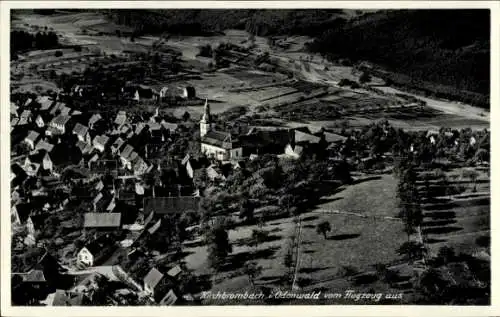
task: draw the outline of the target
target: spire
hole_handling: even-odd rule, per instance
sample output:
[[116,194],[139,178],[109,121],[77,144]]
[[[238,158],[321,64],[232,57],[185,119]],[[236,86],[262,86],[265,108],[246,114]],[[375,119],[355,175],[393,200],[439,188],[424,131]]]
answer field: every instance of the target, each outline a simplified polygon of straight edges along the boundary
[[202,122],[210,123],[211,121],[210,112],[210,108],[208,102],[208,98],[206,98],[204,106],[204,113],[202,118]]

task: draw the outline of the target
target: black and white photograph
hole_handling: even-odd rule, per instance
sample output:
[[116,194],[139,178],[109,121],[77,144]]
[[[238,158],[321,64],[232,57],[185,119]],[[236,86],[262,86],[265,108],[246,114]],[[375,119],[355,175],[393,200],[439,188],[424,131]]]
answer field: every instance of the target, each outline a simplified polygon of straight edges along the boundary
[[[3,35],[9,37],[9,46],[1,49],[11,68],[1,70],[10,90],[1,116],[8,124],[2,128],[2,147],[7,147],[11,161],[2,163],[2,190],[10,194],[10,231],[1,245],[9,250],[9,307],[110,306],[379,305],[492,306],[491,225],[490,111],[492,10],[489,6],[465,8],[338,8],[279,8],[211,8],[209,3],[187,8],[115,7],[84,8],[62,3],[53,7],[10,8]],[[3,210],[3,221],[8,222],[7,210]]]

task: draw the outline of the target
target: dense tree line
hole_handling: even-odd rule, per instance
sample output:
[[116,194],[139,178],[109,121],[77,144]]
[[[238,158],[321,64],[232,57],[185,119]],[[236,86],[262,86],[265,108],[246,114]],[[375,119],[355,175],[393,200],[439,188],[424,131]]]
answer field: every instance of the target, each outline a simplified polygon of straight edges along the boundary
[[272,35],[289,35],[294,34],[315,35],[321,32],[326,28],[335,26],[339,22],[333,18],[342,15],[342,10],[255,10],[244,9],[224,10],[211,10],[192,9],[188,10],[148,10],[144,11],[130,10],[109,10],[108,15],[114,22],[132,27],[140,33],[157,33],[166,32],[185,35],[201,35],[223,31],[227,29],[237,29],[246,30],[254,34],[263,36]]
[[59,42],[58,37],[56,33],[51,31],[47,32],[43,32],[31,33],[24,31],[11,31],[10,38],[10,46],[11,54],[14,54],[20,51],[35,49],[41,49],[39,50],[55,48],[59,46]]

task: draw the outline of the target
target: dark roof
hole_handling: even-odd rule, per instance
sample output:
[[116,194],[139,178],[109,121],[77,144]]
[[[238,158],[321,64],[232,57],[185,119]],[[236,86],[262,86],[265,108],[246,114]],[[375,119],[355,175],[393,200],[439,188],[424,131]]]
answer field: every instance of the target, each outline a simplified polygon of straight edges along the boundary
[[33,206],[29,203],[23,203],[15,205],[17,212],[18,217],[19,215],[19,221],[20,219],[21,223],[25,223],[28,219],[30,215],[32,210],[33,210]]
[[52,304],[52,306],[81,306],[83,302],[84,298],[85,295],[83,293],[75,292],[70,292],[63,290],[57,289],[59,290],[56,290]]
[[47,219],[48,215],[44,214],[39,214],[41,215],[37,215],[31,216],[29,217],[34,226],[35,230],[39,230],[44,227],[45,221]]
[[207,144],[219,147],[225,149],[230,149],[234,148],[239,147],[239,142],[231,137],[231,135],[232,134],[223,132],[211,130],[202,138],[201,142]]
[[198,211],[200,207],[200,197],[184,196],[180,196],[178,197],[158,197],[154,198],[150,197],[144,199],[144,210],[146,214],[153,212],[157,214],[177,213],[191,211],[191,210]]
[[77,123],[74,128],[73,131],[73,133],[84,137],[88,130],[88,127],[81,124],[82,123]]
[[342,142],[346,140],[347,138],[341,135],[333,133],[328,132],[324,132],[325,140],[329,143]]
[[47,153],[45,150],[41,150],[33,154],[28,156],[29,161],[32,163],[41,163],[43,159]]
[[87,228],[112,227],[119,227],[121,220],[121,213],[84,213],[84,227]]
[[141,87],[137,87],[136,93],[137,91],[138,93],[140,98],[151,98],[153,97],[155,93],[153,89],[151,88]]
[[163,277],[164,275],[155,268],[152,268],[147,274],[144,279],[144,283],[148,285],[153,289],[156,287]]
[[31,271],[25,274],[23,274],[23,281],[26,282],[44,282],[46,281],[45,276],[42,270],[31,270]]

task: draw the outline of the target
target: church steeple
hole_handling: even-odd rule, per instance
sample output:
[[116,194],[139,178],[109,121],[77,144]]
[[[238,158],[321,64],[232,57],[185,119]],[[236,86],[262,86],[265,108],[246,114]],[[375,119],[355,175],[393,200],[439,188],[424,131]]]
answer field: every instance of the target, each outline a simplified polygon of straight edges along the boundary
[[208,98],[206,98],[204,106],[204,113],[202,118],[201,121],[207,123],[211,123],[210,107],[208,103]]
[[201,119],[200,124],[200,136],[202,137],[207,134],[207,132],[211,130],[212,126],[211,116],[210,112],[210,108],[208,102],[208,98],[206,98],[204,106],[204,113]]

